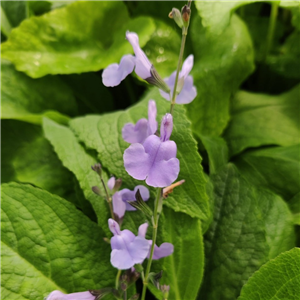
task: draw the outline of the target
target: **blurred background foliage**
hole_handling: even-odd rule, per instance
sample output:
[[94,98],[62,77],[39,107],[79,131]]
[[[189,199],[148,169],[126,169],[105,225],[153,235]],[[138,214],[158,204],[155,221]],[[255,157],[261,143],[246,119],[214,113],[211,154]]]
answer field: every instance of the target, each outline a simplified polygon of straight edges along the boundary
[[[193,102],[177,111],[184,116],[176,131],[192,124],[188,143],[180,139],[179,152],[182,156],[197,144],[197,151],[201,154],[204,173],[195,174],[188,168],[184,171],[200,181],[195,180],[196,192],[186,190],[180,194],[191,205],[185,209],[185,205],[169,198],[167,205],[177,212],[181,223],[196,227],[199,236],[207,230],[209,222],[213,221],[204,238],[206,261],[203,284],[198,299],[237,299],[244,283],[263,263],[294,246],[300,246],[300,179],[300,1],[215,1],[209,2],[197,1],[192,3],[192,14],[185,55],[194,54],[195,62],[192,73],[198,94]],[[179,51],[181,32],[174,22],[167,17],[173,6],[181,8],[185,1],[110,1],[1,1],[1,83],[2,183],[15,182],[40,188],[68,200],[92,220],[104,228],[106,220],[99,220],[99,212],[106,210],[94,198],[89,189],[94,176],[81,169],[80,161],[90,164],[120,150],[114,148],[106,153],[98,144],[111,139],[105,133],[108,124],[125,117],[115,112],[129,108],[142,100],[142,104],[128,113],[132,120],[139,119],[134,112],[145,110],[147,99],[161,96],[135,75],[129,76],[116,88],[107,88],[102,83],[101,76],[103,69],[113,62],[119,62],[124,54],[133,52],[125,37],[126,29],[139,33],[141,46],[162,77],[167,77],[176,69]],[[97,141],[92,128],[84,128],[95,119],[80,119],[87,115],[104,115],[104,120],[109,120],[102,127]],[[246,222],[243,233],[250,232],[259,242],[252,248],[251,239],[237,242],[238,236],[231,225]],[[193,291],[184,291],[175,299],[195,299],[202,278],[200,274]],[[222,261],[222,256],[232,244],[243,245],[236,248],[222,270],[217,267]],[[120,161],[111,167],[108,159],[104,164],[107,175],[118,172]],[[50,133],[55,130],[66,133],[59,142],[71,146],[64,149]],[[257,255],[257,260],[245,265],[244,260],[251,256],[250,247]],[[140,219],[127,219],[128,228],[135,228]],[[187,284],[168,277],[169,281],[181,288]],[[167,226],[158,239],[171,233],[173,229]],[[13,285],[5,276],[4,285],[7,290]],[[234,203],[232,193],[239,194],[240,203]],[[194,153],[190,161],[200,162],[199,155]],[[166,214],[171,218],[175,218],[174,212],[168,208]],[[182,261],[180,277],[187,271]],[[200,217],[203,228],[191,217]],[[76,149],[71,160],[67,152]],[[191,201],[201,195],[203,202]],[[19,288],[17,296],[26,295]],[[270,227],[279,235],[273,237]],[[170,262],[166,260],[164,268],[170,267]],[[127,178],[127,186],[134,185]],[[183,214],[189,215],[188,224]],[[241,214],[248,217],[241,221]],[[272,228],[278,219],[278,227]],[[186,241],[177,241],[182,246]],[[235,211],[229,209],[236,205]],[[154,297],[149,293],[147,299]],[[77,158],[79,162],[72,164]],[[198,242],[202,245],[202,237]]]

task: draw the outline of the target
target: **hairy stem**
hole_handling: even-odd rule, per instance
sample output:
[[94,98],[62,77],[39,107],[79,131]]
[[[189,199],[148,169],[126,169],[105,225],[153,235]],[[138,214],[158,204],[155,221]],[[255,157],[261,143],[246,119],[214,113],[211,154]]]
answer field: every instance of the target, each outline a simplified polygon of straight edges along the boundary
[[116,220],[115,219],[112,205],[112,200],[108,193],[105,183],[102,177],[102,175],[100,175],[101,182],[105,191],[106,197],[106,201],[107,201],[109,206],[112,219]]
[[118,270],[117,277],[116,275],[115,285],[117,291],[119,287],[120,274],[121,275],[122,270]]
[[143,283],[142,300],[145,300],[145,297],[148,284],[148,277],[150,272],[152,261],[157,234],[158,224],[159,217],[158,208],[162,198],[162,188],[158,188],[157,191],[157,197],[156,197],[154,210],[153,217],[153,226],[152,239],[152,243],[151,247],[150,254],[147,265],[144,279]]
[[275,28],[276,26],[276,21],[278,13],[279,2],[271,2],[271,13],[269,22],[268,35],[267,33],[266,46],[265,51],[263,59],[263,62],[266,62],[267,57],[272,47],[273,40]]

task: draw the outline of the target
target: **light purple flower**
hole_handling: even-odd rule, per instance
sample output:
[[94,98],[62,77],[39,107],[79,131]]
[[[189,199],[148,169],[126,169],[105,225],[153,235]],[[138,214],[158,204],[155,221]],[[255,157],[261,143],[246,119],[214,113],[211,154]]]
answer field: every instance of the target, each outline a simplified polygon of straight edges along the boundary
[[148,136],[154,134],[157,130],[157,124],[156,117],[157,113],[156,104],[154,100],[150,100],[148,104],[148,120],[144,118],[139,120],[135,125],[131,123],[126,123],[122,129],[122,136],[125,141],[129,143],[143,143]]
[[[197,92],[196,88],[193,84],[193,77],[189,75],[190,72],[193,66],[194,61],[194,57],[193,55],[189,55],[186,59],[183,64],[182,69],[179,74],[179,77],[177,89],[179,92],[176,99],[176,103],[181,104],[185,104],[189,103],[193,101],[197,94]],[[165,78],[165,81],[169,87],[171,91],[172,92],[168,93],[164,92],[166,91],[160,90],[160,94],[167,100],[170,101],[170,94],[172,95],[173,93],[175,82],[176,75],[176,71],[174,71],[169,78]]]
[[149,190],[145,187],[141,185],[139,185],[135,187],[133,191],[132,191],[128,189],[119,190],[121,191],[115,193],[112,198],[113,204],[113,210],[116,215],[121,219],[124,215],[126,210],[129,211],[135,211],[136,209],[129,204],[128,201],[136,201],[135,195],[138,189],[140,192],[141,196],[144,201],[146,201],[150,198]]
[[173,120],[172,115],[168,113],[163,118],[160,131],[161,137],[155,135],[151,135],[145,140],[143,144],[136,143],[131,145],[128,149],[126,149],[123,156],[125,169],[133,178],[140,180],[146,180],[146,182],[149,186],[158,187],[164,187],[168,186],[175,181],[179,173],[179,161],[176,157],[177,147],[174,141],[170,141],[169,139],[172,132],[173,124]]
[[[170,243],[164,243],[159,246],[159,248],[156,244],[154,247],[153,259],[156,260],[171,255],[174,251],[174,246]],[[143,237],[145,238],[148,227],[148,223],[143,223],[145,224],[140,225],[138,232],[138,236]],[[152,240],[147,240],[150,246],[152,245]],[[148,254],[147,257],[148,259],[150,256],[150,249]]]
[[121,231],[118,223],[112,219],[109,219],[108,222],[110,231],[115,235],[111,239],[111,246],[112,250],[111,255],[111,264],[116,268],[120,270],[124,270],[129,269],[135,265],[142,263],[147,256],[150,248],[150,244],[148,242],[144,237],[140,236],[135,236],[131,231],[124,229],[126,230]]
[[136,64],[135,70],[136,74],[142,78],[142,79],[146,79],[151,77],[151,69],[152,65],[150,61],[148,59],[146,55],[139,45],[139,39],[137,34],[136,33],[127,31],[126,34],[126,39],[129,41],[133,48],[135,55],[136,60],[135,61],[135,66]]
[[67,294],[62,293],[61,291],[56,290],[52,292],[51,292],[45,300],[95,300],[96,297],[93,295],[88,291],[75,293]]
[[102,80],[104,85],[109,87],[113,87],[119,85],[121,81],[125,79],[133,70],[135,66],[135,57],[129,54],[128,55],[124,55],[121,60],[119,65],[116,63],[110,65],[103,71],[102,76]]
[[112,177],[108,180],[107,185],[110,190],[113,190],[115,185],[116,179],[115,181],[115,177]]

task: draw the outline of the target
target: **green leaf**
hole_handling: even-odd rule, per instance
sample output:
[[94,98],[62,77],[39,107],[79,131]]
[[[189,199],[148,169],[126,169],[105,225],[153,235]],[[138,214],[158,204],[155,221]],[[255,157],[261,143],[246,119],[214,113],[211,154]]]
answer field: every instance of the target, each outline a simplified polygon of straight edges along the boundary
[[288,202],[289,207],[293,214],[294,218],[294,222],[296,225],[300,225],[300,192],[299,192],[291,199]]
[[34,185],[47,190],[52,193],[65,197],[69,195],[73,194],[73,184],[71,174],[64,168],[54,152],[49,142],[44,138],[40,126],[30,124],[18,121],[8,120],[2,120],[2,151],[1,155],[2,161],[2,182],[16,181],[30,183]]
[[213,136],[209,136],[199,135],[204,146],[208,154],[209,160],[209,170],[211,175],[223,167],[228,163],[228,148],[226,143],[225,140],[219,137]]
[[142,48],[148,40],[155,28],[151,19],[146,17],[141,17],[131,20],[129,18],[126,7],[122,2],[114,1],[78,1],[59,9],[54,10],[39,17],[32,17],[24,22],[12,32],[7,42],[2,45],[2,56],[7,59],[13,62],[18,70],[22,71],[34,78],[42,77],[47,74],[66,74],[87,72],[100,70],[112,63],[119,62],[122,56],[125,54],[133,52],[131,45],[125,38],[125,34],[126,30],[135,31],[140,37],[140,44]]
[[2,206],[2,246],[2,295],[3,299],[20,300],[26,299],[37,300],[42,299],[55,288],[65,292],[76,292],[112,286],[114,281],[115,271],[110,264],[110,246],[103,241],[103,232],[97,225],[86,217],[71,204],[66,201],[43,190],[26,185],[13,183],[2,185]]
[[239,175],[235,167],[231,164],[211,177],[214,188],[214,220],[206,234],[205,239],[206,267],[204,279],[199,299],[215,299],[230,300],[235,299],[239,294],[241,288],[250,276],[263,264],[283,251],[289,250],[295,243],[295,236],[292,216],[286,204],[280,197],[265,190],[255,188]]
[[241,292],[241,296],[237,300],[273,300],[277,299],[284,300],[295,300],[299,299],[300,289],[300,248],[296,248],[283,253],[260,268],[249,280],[243,288]]
[[294,145],[296,146],[282,147],[273,147],[271,148],[252,151],[238,157],[234,162],[244,177],[250,182],[258,186],[266,187],[267,188],[282,196],[284,199],[289,200],[300,191],[300,181],[299,183],[300,165],[299,157],[300,149],[300,145]]
[[169,299],[183,300],[190,299],[196,299],[202,280],[204,265],[204,257],[203,240],[200,220],[191,217],[182,213],[177,213],[166,207],[164,207],[164,215],[159,225],[162,230],[162,242],[171,242],[174,246],[174,253],[161,261],[160,267],[157,271],[163,270],[164,271],[161,283],[164,284],[170,285],[170,290]]
[[[99,116],[90,116],[73,119],[70,123],[71,128],[86,145],[89,148],[97,150],[99,159],[103,165],[113,174],[122,179],[131,188],[141,183],[128,175],[123,165],[123,152],[130,145],[122,139],[121,131],[125,123],[132,122],[136,123],[138,119],[147,116],[148,99],[156,99],[158,111],[158,121],[169,109],[170,103],[161,99],[157,90],[153,89],[146,94],[142,101],[131,108],[127,110]],[[178,178],[187,180],[182,186],[178,187],[174,193],[166,199],[165,204],[174,210],[186,213],[193,217],[197,217],[202,219],[208,221],[209,217],[209,211],[208,200],[205,191],[205,177],[204,179],[201,163],[201,158],[198,153],[196,143],[192,136],[190,128],[190,123],[185,115],[185,109],[179,105],[175,107],[174,120],[174,127],[171,139],[175,141],[178,147],[177,158],[179,159],[181,168]]]
[[[192,122],[193,133],[200,138],[199,134],[208,135],[220,135],[226,126],[229,120],[229,101],[232,93],[236,91],[242,82],[254,69],[254,58],[252,42],[247,29],[245,25],[241,19],[235,15],[232,16],[230,23],[221,36],[213,32],[209,32],[202,26],[200,17],[194,14],[192,20],[190,33],[192,38],[195,57],[195,65],[192,71],[194,82],[197,88],[197,96],[195,100],[187,106],[188,116]],[[199,4],[204,2],[195,2]]]
[[10,33],[12,29],[12,27],[1,5],[0,4],[1,21],[1,41],[2,39],[2,33],[7,37]]
[[203,26],[208,28],[209,31],[214,32],[219,35],[223,32],[230,22],[231,16],[233,14],[234,10],[241,6],[256,1],[243,1],[239,0],[237,1],[226,2],[222,1],[195,1],[195,5],[197,9],[198,13],[201,17]]
[[28,9],[26,1],[1,1],[1,7],[5,12],[5,14],[9,22],[13,28],[19,26],[19,25],[22,21],[28,17]]
[[92,186],[100,186],[100,189],[104,189],[100,184],[99,176],[91,168],[97,161],[90,155],[86,152],[82,145],[80,145],[73,132],[68,128],[58,124],[44,117],[43,127],[45,135],[52,145],[55,151],[65,167],[69,169],[76,177],[83,192],[85,197],[92,205],[97,216],[98,222],[107,235],[109,232],[107,221],[109,217],[109,212],[108,205],[104,199],[95,194],[92,190]]
[[257,147],[265,145],[276,145],[287,146],[299,143],[300,126],[299,117],[299,109],[300,100],[299,96],[300,88],[300,84],[289,91],[278,96],[273,96],[262,94],[251,93],[243,91],[238,92],[232,102],[232,118],[224,134],[224,136],[227,141],[231,157],[248,148],[253,147]]
[[20,120],[35,124],[41,124],[43,116],[47,116],[61,123],[65,123],[68,121],[68,117],[61,114],[73,115],[77,113],[77,105],[71,90],[68,86],[61,81],[58,77],[50,76],[35,80],[30,78],[24,74],[15,70],[13,65],[2,60],[1,68],[2,72],[1,99],[2,97],[2,119],[13,119]]

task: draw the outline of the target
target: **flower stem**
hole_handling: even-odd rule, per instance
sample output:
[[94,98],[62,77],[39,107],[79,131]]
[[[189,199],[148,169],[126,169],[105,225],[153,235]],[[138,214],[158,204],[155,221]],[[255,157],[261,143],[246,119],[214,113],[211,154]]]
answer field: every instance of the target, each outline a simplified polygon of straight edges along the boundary
[[273,40],[275,28],[276,26],[276,21],[278,13],[279,2],[278,1],[276,2],[271,2],[271,13],[269,22],[268,35],[267,33],[266,46],[265,51],[263,59],[263,62],[266,62],[267,57],[272,47]]
[[117,291],[119,287],[120,274],[121,275],[122,270],[118,270],[117,277],[116,275],[115,285]]
[[152,222],[153,222],[152,242],[150,253],[150,254],[147,265],[144,279],[143,283],[142,300],[145,300],[145,297],[148,284],[148,277],[150,272],[152,261],[157,234],[158,225],[159,215],[158,209],[161,203],[162,197],[162,188],[158,188],[157,191],[157,196],[155,201],[155,205],[154,209],[153,218]]
[[176,73],[175,81],[172,98],[171,100],[170,113],[171,114],[173,114],[177,93],[176,93],[178,81],[180,69],[182,64],[183,55],[185,46],[187,30],[188,29],[184,30],[183,28],[182,36],[180,52],[178,62]]
[[101,182],[105,191],[106,196],[106,200],[109,206],[112,219],[116,220],[115,219],[113,210],[111,197],[109,195],[104,181],[102,175],[100,175]]

